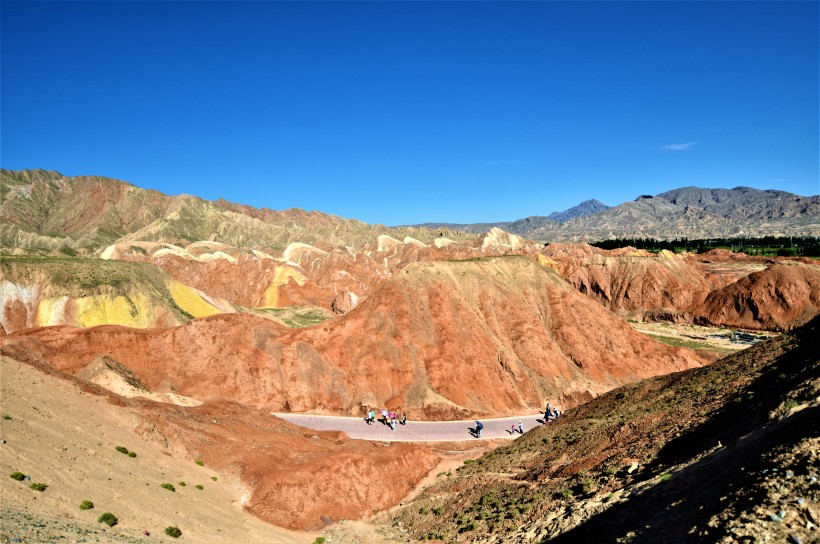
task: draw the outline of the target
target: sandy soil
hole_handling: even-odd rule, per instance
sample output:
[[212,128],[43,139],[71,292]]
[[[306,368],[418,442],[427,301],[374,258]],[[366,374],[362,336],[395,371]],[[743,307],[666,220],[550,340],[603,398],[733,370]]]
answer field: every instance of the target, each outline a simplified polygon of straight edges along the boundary
[[[163,452],[157,445],[145,442],[132,431],[133,422],[128,412],[112,405],[104,398],[82,392],[73,384],[44,374],[29,366],[4,357],[0,359],[2,382],[0,433],[0,506],[2,510],[1,542],[50,542],[56,540],[75,542],[177,542],[163,533],[167,526],[177,526],[182,532],[182,540],[201,543],[274,542],[285,544],[311,542],[317,535],[284,530],[267,524],[241,510],[243,490],[233,485],[229,478],[206,467],[197,466],[188,459],[177,459]],[[111,529],[96,521],[104,511],[117,515],[119,523]],[[16,470],[30,476],[30,481],[17,482],[8,476]],[[121,445],[138,455],[132,459],[114,449]],[[49,485],[43,493],[28,487],[34,481]],[[83,511],[78,508],[82,500],[92,500],[95,508]],[[172,483],[177,491],[172,492],[160,487],[165,482]]]

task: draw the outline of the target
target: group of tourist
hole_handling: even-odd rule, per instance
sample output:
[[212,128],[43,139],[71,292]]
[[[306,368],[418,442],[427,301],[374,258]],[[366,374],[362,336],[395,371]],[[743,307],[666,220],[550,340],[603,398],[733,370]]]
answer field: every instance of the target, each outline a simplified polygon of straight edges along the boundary
[[[390,426],[391,430],[395,431],[397,422],[402,425],[406,425],[407,419],[406,413],[402,413],[402,418],[398,420],[396,411],[389,411],[386,409],[382,409],[380,413],[382,417],[378,420],[384,425]],[[365,420],[368,425],[372,425],[376,418],[376,411],[372,408],[368,410]]]
[[544,425],[548,422],[558,418],[562,412],[556,407],[551,407],[549,402],[547,402],[544,417]]
[[[380,411],[381,418],[378,420],[384,425],[388,426],[395,432],[397,422],[402,425],[406,425],[407,418],[406,413],[402,413],[401,419],[398,419],[396,411],[391,411],[385,408]],[[563,413],[556,407],[552,406],[547,402],[544,414],[544,424],[556,419]],[[523,435],[524,431],[523,421],[519,420],[517,424],[512,424],[510,434],[518,433]],[[376,419],[376,413],[374,409],[370,408],[367,412],[365,420],[368,425],[372,425]],[[482,422],[477,420],[473,433],[476,438],[481,438],[484,426]]]

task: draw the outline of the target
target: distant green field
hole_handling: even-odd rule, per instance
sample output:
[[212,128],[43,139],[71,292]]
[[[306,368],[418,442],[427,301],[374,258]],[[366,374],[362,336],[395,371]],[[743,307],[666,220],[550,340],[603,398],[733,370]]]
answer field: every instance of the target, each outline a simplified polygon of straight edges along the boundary
[[275,316],[287,326],[293,328],[303,328],[313,326],[321,323],[327,320],[331,317],[325,309],[313,307],[299,307],[277,308],[261,307],[253,309],[257,312],[267,313]]

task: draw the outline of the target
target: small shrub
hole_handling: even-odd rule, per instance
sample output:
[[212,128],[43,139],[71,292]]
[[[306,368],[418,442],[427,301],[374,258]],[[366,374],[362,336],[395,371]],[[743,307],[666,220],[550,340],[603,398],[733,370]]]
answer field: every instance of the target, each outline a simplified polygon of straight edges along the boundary
[[660,476],[660,480],[661,482],[665,482],[671,479],[671,474],[667,473],[665,473]]
[[580,483],[582,492],[588,494],[594,491],[596,487],[593,480],[590,478],[583,478]]
[[133,451],[129,451],[127,455],[131,458],[134,458],[138,455]]
[[467,459],[462,463],[465,465],[469,465],[475,463],[475,460],[473,459]]
[[35,482],[31,483],[29,487],[33,490],[35,490],[41,492],[45,491],[47,489],[48,485],[43,483],[42,483]]
[[161,487],[172,492],[175,492],[175,487],[170,483],[163,483],[162,482]]
[[196,465],[200,466],[204,466],[205,463],[204,462],[202,459],[196,459],[195,462]]
[[610,475],[614,475],[618,470],[617,466],[613,465],[609,465],[605,470],[606,474]]
[[114,449],[119,452],[123,454],[127,455],[129,454],[129,450],[126,448],[122,446],[118,446]]
[[182,481],[181,481],[177,483],[181,486],[184,487],[186,486],[186,482]]
[[440,516],[443,510],[442,507],[436,507],[431,510],[434,515],[436,516]]
[[211,479],[214,481],[218,481],[218,478],[216,476],[212,476]]
[[13,418],[8,414],[3,414],[2,418],[5,420],[10,420]]
[[97,522],[106,524],[110,527],[112,527],[118,523],[117,517],[113,513],[107,512],[100,515]]
[[569,488],[564,488],[560,493],[563,498],[568,500],[569,499],[573,496],[573,490]]
[[198,484],[194,487],[199,490],[203,490],[205,488],[201,485]]
[[14,472],[10,474],[10,477],[18,481],[22,481],[25,479],[25,475],[22,473],[18,471],[19,472]]
[[176,538],[180,537],[182,533],[180,529],[174,526],[170,526],[165,528],[165,534],[174,538]]
[[92,501],[88,500],[84,500],[79,504],[79,509],[84,510],[94,509],[94,505]]
[[325,544],[326,542],[326,538],[322,536],[318,536],[320,537],[316,537],[312,544]]

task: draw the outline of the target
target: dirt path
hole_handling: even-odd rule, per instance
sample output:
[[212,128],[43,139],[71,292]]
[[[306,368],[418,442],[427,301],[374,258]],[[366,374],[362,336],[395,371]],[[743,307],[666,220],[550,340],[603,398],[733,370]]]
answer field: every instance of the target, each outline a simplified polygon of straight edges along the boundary
[[[389,426],[382,424],[378,420],[371,425],[367,425],[363,418],[286,413],[273,413],[272,415],[306,428],[323,431],[331,430],[344,432],[355,439],[390,442],[439,442],[472,441],[478,440],[472,433],[475,426],[475,420],[424,422],[408,421],[406,425],[397,424],[394,432]],[[521,435],[517,433],[511,434],[512,425],[518,426],[520,420],[523,424],[524,432],[542,424],[543,420],[543,413],[520,416],[481,420],[484,425],[481,440],[494,439],[512,439]]]

